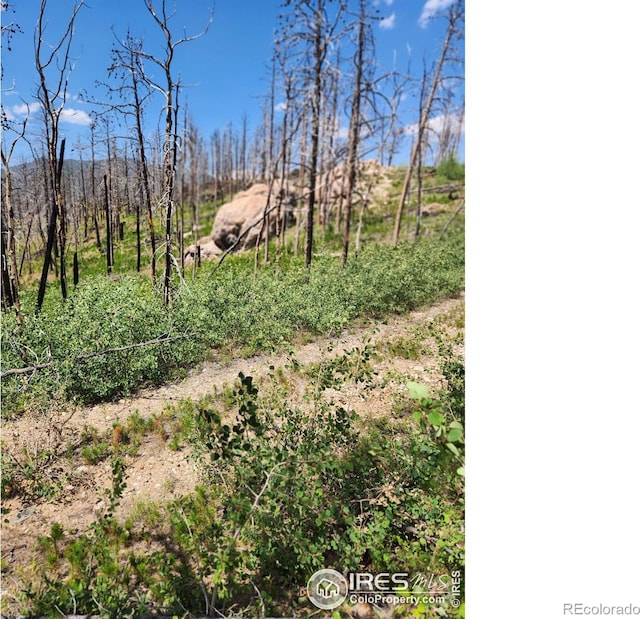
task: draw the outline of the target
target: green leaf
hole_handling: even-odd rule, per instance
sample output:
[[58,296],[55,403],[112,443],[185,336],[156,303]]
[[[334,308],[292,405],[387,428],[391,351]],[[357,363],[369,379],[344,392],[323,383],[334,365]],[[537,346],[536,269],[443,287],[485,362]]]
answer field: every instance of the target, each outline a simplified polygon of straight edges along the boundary
[[452,443],[448,442],[447,444],[446,442],[446,446],[455,456],[459,457],[460,455],[460,453],[457,447]]
[[456,473],[462,477],[465,477],[465,468],[466,467],[462,466],[457,469]]
[[433,412],[430,412],[427,418],[431,424],[437,427],[441,426],[444,421],[444,416],[440,413],[436,411],[431,411]]
[[463,425],[459,422],[458,421],[454,421],[450,423],[450,428],[452,429],[456,428],[457,429],[464,430],[464,429]]
[[461,439],[462,435],[462,430],[457,428],[454,428],[449,431],[448,435],[448,439],[451,443],[455,443],[457,442]]
[[427,399],[428,395],[428,388],[426,385],[417,383],[413,381],[409,381],[406,385],[408,390],[409,396],[413,399],[422,400]]

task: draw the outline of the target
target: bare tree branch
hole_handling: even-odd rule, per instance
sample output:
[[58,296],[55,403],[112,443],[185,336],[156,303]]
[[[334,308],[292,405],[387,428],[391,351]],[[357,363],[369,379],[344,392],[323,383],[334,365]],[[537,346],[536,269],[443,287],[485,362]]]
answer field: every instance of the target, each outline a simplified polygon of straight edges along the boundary
[[[190,332],[172,336],[165,335],[146,341],[119,347],[114,347],[98,351],[87,353],[82,353],[74,358],[75,363],[76,362],[116,352],[121,352],[137,348],[150,346],[169,342],[196,336],[201,334],[197,332]],[[14,368],[0,372],[0,378],[32,372],[55,365],[53,361],[20,368]]]

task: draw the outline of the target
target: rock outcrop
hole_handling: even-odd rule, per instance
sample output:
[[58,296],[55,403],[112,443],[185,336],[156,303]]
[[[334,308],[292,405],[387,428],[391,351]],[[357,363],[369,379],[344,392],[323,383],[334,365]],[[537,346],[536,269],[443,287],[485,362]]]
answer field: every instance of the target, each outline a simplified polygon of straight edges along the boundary
[[211,260],[222,253],[222,250],[218,247],[210,236],[199,239],[197,243],[186,248],[185,251],[185,264],[189,264],[197,259],[197,248],[200,247],[200,260]]
[[271,236],[276,233],[277,207],[277,200],[281,199],[281,224],[286,226],[292,217],[294,200],[293,195],[287,191],[289,186],[285,185],[284,191],[279,191],[279,186],[274,186],[270,196],[268,184],[256,184],[245,191],[238,193],[234,200],[221,206],[216,216],[211,237],[214,243],[222,250],[226,250],[232,247],[237,243],[235,250],[245,250],[255,247],[262,228],[262,222],[266,208],[267,218],[263,238],[268,230]]

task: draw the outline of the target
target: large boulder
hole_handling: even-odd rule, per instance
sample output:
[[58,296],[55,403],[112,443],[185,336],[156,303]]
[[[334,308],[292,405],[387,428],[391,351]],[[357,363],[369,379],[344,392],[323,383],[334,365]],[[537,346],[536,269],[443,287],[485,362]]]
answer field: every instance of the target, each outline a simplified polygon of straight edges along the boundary
[[200,247],[200,260],[211,260],[220,255],[222,251],[214,242],[211,237],[203,237],[195,244],[190,246],[185,249],[185,264],[190,264],[197,259],[198,247]]
[[[277,217],[275,208],[277,204],[278,194],[277,188],[273,189],[269,197],[269,187],[265,184],[257,184],[244,191],[237,194],[234,200],[221,206],[215,218],[212,233],[212,240],[222,250],[227,250],[237,244],[234,250],[244,250],[254,248],[262,228],[262,222],[265,210],[269,200],[266,231],[267,227],[270,235],[275,234]],[[285,191],[280,193],[281,204],[282,225],[286,225],[291,218],[294,201],[292,195]]]

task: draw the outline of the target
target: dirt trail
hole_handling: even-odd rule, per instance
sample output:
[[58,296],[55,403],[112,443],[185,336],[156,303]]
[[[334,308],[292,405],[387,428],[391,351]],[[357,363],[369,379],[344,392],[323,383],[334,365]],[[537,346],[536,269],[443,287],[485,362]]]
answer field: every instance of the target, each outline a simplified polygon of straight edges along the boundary
[[[48,419],[24,417],[4,423],[2,429],[3,449],[9,456],[56,449],[77,439],[85,425],[103,432],[111,429],[116,422],[125,422],[135,411],[144,419],[162,411],[166,404],[188,398],[196,400],[227,384],[232,384],[240,371],[257,379],[269,373],[269,366],[283,366],[290,359],[285,352],[223,362],[214,358],[191,370],[185,379],[157,388],[142,390],[134,396],[116,402],[51,414]],[[64,464],[70,460],[61,457],[56,479],[64,479],[65,483],[54,502],[41,499],[28,504],[16,498],[3,501],[8,513],[3,517],[2,534],[2,556],[6,567],[2,595],[6,602],[10,602],[12,585],[17,583],[17,572],[28,561],[38,537],[49,533],[52,522],[60,522],[67,531],[85,530],[105,507],[104,489],[110,486],[110,464],[105,461],[93,466],[84,464]],[[152,435],[144,437],[138,451],[127,463],[127,486],[116,515],[127,516],[139,501],[169,501],[176,497],[193,491],[197,478],[186,450],[171,451],[164,440]],[[429,307],[380,322],[372,322],[352,328],[338,336],[320,338],[295,350],[295,357],[302,364],[314,363],[360,346],[369,338],[371,343],[388,341],[409,335],[414,328],[464,305],[464,294]],[[412,373],[419,379],[429,382],[429,358],[418,361],[393,359],[394,371]],[[390,403],[379,397],[364,401],[360,397],[356,403],[350,403],[358,412],[366,414],[384,414]]]
[[[260,354],[253,357],[222,361],[218,358],[206,361],[190,371],[187,377],[179,381],[137,392],[134,396],[122,399],[117,402],[97,405],[68,412],[55,413],[48,419],[23,419],[5,422],[4,434],[8,442],[16,445],[25,441],[33,444],[36,435],[49,434],[52,425],[63,431],[90,425],[101,431],[111,428],[115,422],[123,422],[135,411],[145,418],[162,411],[166,404],[188,398],[196,400],[212,392],[214,386],[220,387],[225,383],[232,384],[239,372],[257,377],[266,375],[270,365],[278,366],[287,362],[288,354],[280,352],[272,354]],[[384,322],[372,321],[358,327],[349,329],[337,336],[319,338],[295,350],[296,359],[302,363],[314,363],[329,355],[334,356],[361,344],[365,338],[370,337],[372,343],[402,336],[418,324],[449,311],[460,304],[464,295],[437,303],[430,307],[390,318]]]

